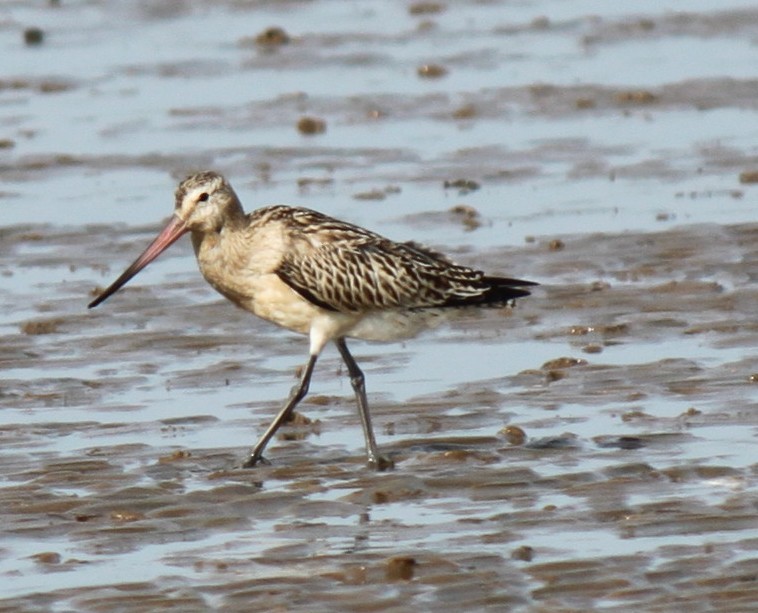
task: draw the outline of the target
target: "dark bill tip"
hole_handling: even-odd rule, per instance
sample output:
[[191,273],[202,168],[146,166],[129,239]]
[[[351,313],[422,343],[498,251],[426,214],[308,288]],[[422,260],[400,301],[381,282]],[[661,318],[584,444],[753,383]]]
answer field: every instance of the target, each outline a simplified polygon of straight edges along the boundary
[[167,225],[137,259],[107,288],[88,304],[88,309],[94,308],[103,302],[116,292],[138,273],[183,235],[188,230],[184,221],[174,215]]

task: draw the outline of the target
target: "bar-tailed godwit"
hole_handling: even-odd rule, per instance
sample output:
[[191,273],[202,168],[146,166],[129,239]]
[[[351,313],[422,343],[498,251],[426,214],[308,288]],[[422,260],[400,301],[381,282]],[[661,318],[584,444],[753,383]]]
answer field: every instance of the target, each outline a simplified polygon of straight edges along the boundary
[[516,298],[527,296],[534,282],[494,276],[454,263],[444,255],[413,242],[397,243],[367,230],[308,209],[280,205],[264,207],[246,215],[231,185],[217,172],[203,172],[187,177],[176,189],[174,213],[166,227],[131,265],[88,306],[95,307],[112,295],[185,233],[189,232],[201,273],[212,287],[239,307],[280,326],[310,337],[309,357],[298,384],[293,387],[286,402],[242,465],[249,468],[264,460],[263,451],[280,426],[291,416],[297,404],[306,395],[318,356],[329,341],[334,341],[347,367],[362,422],[369,465],[380,470],[392,467],[392,461],[379,453],[372,428],[364,384],[364,376],[347,347],[346,338],[385,341],[409,338],[460,309],[509,305]]

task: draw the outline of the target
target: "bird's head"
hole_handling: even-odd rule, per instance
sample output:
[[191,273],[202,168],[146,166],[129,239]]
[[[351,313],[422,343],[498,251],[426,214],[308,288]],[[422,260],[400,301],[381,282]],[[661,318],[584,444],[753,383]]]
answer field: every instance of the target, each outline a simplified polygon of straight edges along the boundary
[[225,224],[237,219],[242,213],[241,205],[233,189],[223,176],[213,171],[206,171],[189,176],[179,184],[175,193],[175,208],[174,215],[182,221],[187,230],[195,232],[216,232],[222,229]]
[[98,295],[88,306],[92,308],[100,304],[124,285],[184,234],[191,231],[203,233],[220,231],[226,223],[231,223],[244,217],[244,213],[237,197],[230,185],[220,174],[210,171],[204,171],[190,176],[180,183],[175,195],[175,210],[167,225],[137,259],[107,288]]

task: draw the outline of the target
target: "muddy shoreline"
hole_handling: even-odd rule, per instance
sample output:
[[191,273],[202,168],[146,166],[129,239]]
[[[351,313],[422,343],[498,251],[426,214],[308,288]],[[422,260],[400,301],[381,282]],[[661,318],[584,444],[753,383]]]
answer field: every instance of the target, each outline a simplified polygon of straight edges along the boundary
[[[737,0],[720,5],[641,2],[634,11],[606,3],[353,3],[292,1],[284,4],[182,3],[9,5],[9,19],[0,24],[0,41],[14,69],[0,80],[0,415],[0,611],[507,610],[752,611],[758,591],[756,433],[758,429],[756,150],[755,8]],[[189,242],[181,241],[102,308],[87,312],[88,300],[138,255],[171,210],[173,187],[189,171],[211,167],[228,175],[248,209],[280,201],[315,208],[401,240],[418,240],[488,272],[537,280],[542,285],[514,309],[488,312],[403,343],[351,345],[365,373],[378,443],[397,463],[394,472],[367,471],[352,390],[336,350],[324,352],[301,412],[307,419],[271,442],[268,466],[242,471],[238,463],[274,414],[306,357],[306,341],[262,322],[219,299],[199,276]]]

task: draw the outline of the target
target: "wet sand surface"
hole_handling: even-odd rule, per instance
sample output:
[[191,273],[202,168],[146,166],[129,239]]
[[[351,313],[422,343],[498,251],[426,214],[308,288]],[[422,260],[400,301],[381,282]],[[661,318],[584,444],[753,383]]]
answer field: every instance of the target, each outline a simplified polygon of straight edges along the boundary
[[[603,2],[349,3],[321,0],[283,3],[189,2],[4,4],[0,39],[7,66],[0,81],[0,532],[0,611],[296,611],[517,610],[752,611],[758,598],[758,337],[757,108],[758,10],[748,2],[692,3],[638,2],[633,9]],[[517,307],[459,321],[404,344],[351,344],[366,377],[379,444],[396,461],[395,471],[375,474],[364,466],[363,438],[349,382],[333,347],[319,361],[300,425],[288,427],[267,449],[271,465],[245,471],[237,466],[281,404],[306,356],[308,341],[259,321],[218,298],[198,274],[189,242],[182,241],[103,306],[88,313],[85,304],[142,250],[171,211],[173,187],[187,173],[205,167],[225,172],[248,208],[281,201],[315,208],[403,240],[419,240],[487,271],[536,280],[543,284]]]

